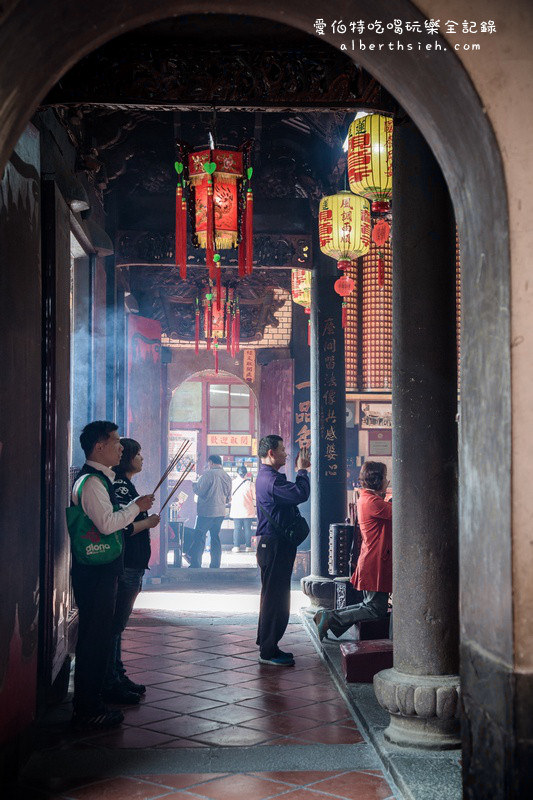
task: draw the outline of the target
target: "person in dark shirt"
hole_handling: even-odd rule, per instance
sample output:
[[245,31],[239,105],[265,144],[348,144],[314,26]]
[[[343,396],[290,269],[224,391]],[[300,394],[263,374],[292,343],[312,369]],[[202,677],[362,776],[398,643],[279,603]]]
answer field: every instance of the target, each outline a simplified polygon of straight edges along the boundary
[[[137,704],[147,688],[143,685],[134,683],[127,677],[121,657],[121,636],[128,622],[135,601],[142,587],[142,580],[148,565],[151,553],[149,530],[159,524],[160,519],[157,514],[148,515],[145,511],[140,513],[124,531],[124,572],[119,577],[113,627],[113,636],[111,654],[106,675],[104,698],[109,702]],[[139,495],[131,479],[142,470],[143,458],[141,454],[141,445],[133,439],[124,438],[120,440],[123,449],[120,463],[114,468],[115,476],[113,487],[116,500],[121,506],[126,506]]]
[[286,630],[290,612],[290,583],[297,547],[284,537],[282,530],[293,522],[298,506],[309,498],[310,486],[308,472],[310,461],[307,449],[301,450],[296,461],[297,475],[294,483],[289,482],[284,474],[278,472],[286,463],[286,454],[282,438],[276,435],[268,435],[259,442],[258,454],[262,462],[256,479],[256,492],[258,523],[257,561],[261,572],[261,594],[257,641],[260,651],[259,663],[279,666],[291,666],[295,663],[292,653],[283,652],[278,645]]

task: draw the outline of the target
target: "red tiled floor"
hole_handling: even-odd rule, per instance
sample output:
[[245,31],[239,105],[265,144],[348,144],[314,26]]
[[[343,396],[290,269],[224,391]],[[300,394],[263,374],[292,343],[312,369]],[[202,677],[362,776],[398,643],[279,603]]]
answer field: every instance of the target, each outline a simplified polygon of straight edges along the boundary
[[148,729],[172,736],[187,738],[187,737],[212,731],[220,728],[220,724],[215,721],[208,720],[186,715],[182,715],[157,722],[150,723],[144,727]]
[[196,786],[223,776],[225,773],[189,773],[191,774],[163,775],[145,775],[137,776],[141,779],[152,782],[157,783],[166,788],[185,789],[189,787]]
[[243,798],[243,800],[264,800],[287,789],[287,785],[274,781],[270,781],[256,776],[248,775],[230,775],[202,785],[201,790],[203,796],[210,798],[210,800],[237,800],[237,798]]
[[305,740],[313,743],[330,744],[356,744],[364,741],[358,730],[348,727],[344,727],[336,723],[313,728],[309,730],[299,732],[299,737]]
[[161,785],[136,778],[122,777],[102,781],[97,783],[90,784],[85,787],[68,791],[68,796],[76,800],[127,800],[150,800],[161,795]]
[[[148,686],[139,706],[124,708],[125,722],[122,728],[104,733],[75,736],[63,728],[57,743],[67,754],[69,745],[95,753],[94,748],[124,748],[192,751],[224,747],[242,748],[280,746],[297,746],[307,750],[312,745],[335,748],[339,744],[357,745],[363,740],[346,706],[331,682],[328,672],[299,625],[291,625],[281,647],[296,654],[296,667],[283,669],[257,664],[256,626],[214,625],[198,616],[198,625],[134,625],[125,632],[123,649],[129,677]],[[50,785],[50,790],[76,800],[142,800],[184,798],[191,800],[265,800],[272,797],[294,800],[384,800],[394,794],[379,772],[301,771],[246,774],[246,757],[243,751],[242,774],[147,775],[100,780],[93,778],[91,784]],[[136,613],[135,620],[141,623],[141,615]]]
[[224,726],[209,733],[203,734],[193,737],[195,741],[200,741],[209,744],[224,747],[234,746],[246,747],[261,744],[279,738],[271,733],[249,729],[242,726]]
[[391,790],[387,782],[382,775],[376,774],[370,774],[363,772],[351,772],[317,782],[313,785],[313,789],[330,794],[337,795],[348,800],[384,800],[392,795]]

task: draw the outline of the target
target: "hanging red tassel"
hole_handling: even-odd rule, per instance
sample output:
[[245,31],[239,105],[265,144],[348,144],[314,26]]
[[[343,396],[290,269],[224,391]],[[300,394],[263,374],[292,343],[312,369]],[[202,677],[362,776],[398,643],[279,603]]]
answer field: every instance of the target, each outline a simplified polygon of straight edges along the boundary
[[242,212],[241,229],[241,240],[238,249],[238,273],[239,277],[244,277],[246,274],[246,244],[247,240],[246,231],[247,205],[247,193],[245,193]]
[[221,307],[221,295],[222,291],[221,282],[221,270],[220,266],[216,266],[216,299],[217,311],[220,311]]
[[385,281],[385,277],[384,262],[380,255],[378,258],[378,285],[381,289],[384,285]]
[[180,258],[181,262],[180,267],[180,277],[184,280],[186,280],[187,274],[187,207],[185,198],[182,193],[180,216],[180,229],[181,251]]
[[251,189],[248,189],[247,194],[246,208],[245,225],[245,231],[246,235],[245,248],[246,255],[245,256],[246,270],[247,274],[251,274],[253,269],[253,193]]
[[305,308],[305,312],[308,316],[307,335],[307,342],[308,346],[310,346],[311,340],[311,328],[310,317],[311,309],[309,308]]
[[236,308],[235,321],[236,324],[235,329],[235,351],[237,354],[240,350],[240,310],[238,304]]
[[195,353],[198,354],[199,352],[199,343],[200,321],[200,312],[199,308],[198,299],[196,301],[195,324]]
[[342,302],[342,328],[345,329],[347,325],[347,306],[346,302]]
[[232,315],[231,326],[231,355],[233,359],[236,354],[236,316],[234,311]]
[[176,189],[175,208],[175,265],[179,268],[181,277],[182,268],[181,259],[181,243],[182,227],[181,216],[182,194],[182,188],[179,184]]
[[209,270],[209,276],[213,281],[216,277],[215,273],[214,250],[214,208],[213,185],[212,177],[208,174],[207,179],[207,207],[206,211],[207,215],[206,244],[206,265]]
[[206,313],[207,315],[207,337],[206,335],[207,343],[207,349],[209,350],[211,349],[212,331],[212,325],[213,321],[212,314],[212,296],[210,296],[207,301]]
[[219,350],[218,339],[215,339],[214,346],[215,369],[215,374],[218,374],[219,370]]
[[225,332],[226,340],[226,348],[227,352],[231,354],[231,301],[229,298],[229,294],[230,290],[228,290],[228,298],[226,302]]

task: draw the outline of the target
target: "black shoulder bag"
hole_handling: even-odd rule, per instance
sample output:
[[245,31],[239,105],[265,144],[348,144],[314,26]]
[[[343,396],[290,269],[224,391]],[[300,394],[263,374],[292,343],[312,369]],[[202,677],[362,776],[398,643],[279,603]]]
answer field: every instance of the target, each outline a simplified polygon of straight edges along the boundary
[[283,527],[276,522],[268,513],[261,504],[257,504],[263,512],[274,529],[291,544],[297,547],[306,540],[310,530],[308,523],[301,515],[297,507],[295,507],[295,518],[287,525]]

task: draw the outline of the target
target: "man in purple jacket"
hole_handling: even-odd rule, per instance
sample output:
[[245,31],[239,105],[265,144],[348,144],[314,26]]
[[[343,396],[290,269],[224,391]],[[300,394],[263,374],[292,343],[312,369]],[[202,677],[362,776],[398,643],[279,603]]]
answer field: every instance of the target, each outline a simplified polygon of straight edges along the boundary
[[296,461],[297,474],[295,482],[291,483],[279,471],[285,464],[287,458],[282,438],[276,435],[268,435],[259,442],[258,453],[262,463],[256,481],[256,495],[258,522],[257,533],[258,537],[257,558],[261,573],[261,594],[257,641],[260,651],[259,663],[279,666],[291,666],[295,663],[292,654],[281,651],[278,645],[286,630],[290,612],[290,583],[296,552],[296,546],[283,536],[282,530],[293,521],[298,505],[309,499],[310,487],[308,470],[311,466],[307,449],[301,450]]

